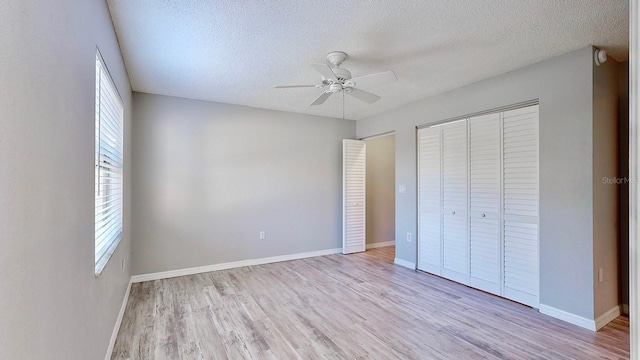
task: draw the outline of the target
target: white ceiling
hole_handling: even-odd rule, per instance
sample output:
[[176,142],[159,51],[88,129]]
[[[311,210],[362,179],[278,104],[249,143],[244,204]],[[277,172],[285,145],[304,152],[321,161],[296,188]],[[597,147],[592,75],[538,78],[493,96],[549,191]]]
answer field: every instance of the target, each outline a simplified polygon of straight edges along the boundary
[[399,81],[388,85],[361,88],[383,97],[373,105],[345,96],[345,118],[361,119],[405,104],[513,70],[590,45],[604,49],[619,62],[628,60],[628,0],[428,0],[344,1],[262,0],[107,0],[133,88],[136,91],[333,117],[342,117],[342,97],[334,94],[324,105],[308,106],[323,90],[314,88],[273,89],[273,85],[320,83],[321,77],[307,64],[324,63],[327,52],[338,50],[346,52],[350,57],[341,66],[351,71],[354,77],[393,69]]

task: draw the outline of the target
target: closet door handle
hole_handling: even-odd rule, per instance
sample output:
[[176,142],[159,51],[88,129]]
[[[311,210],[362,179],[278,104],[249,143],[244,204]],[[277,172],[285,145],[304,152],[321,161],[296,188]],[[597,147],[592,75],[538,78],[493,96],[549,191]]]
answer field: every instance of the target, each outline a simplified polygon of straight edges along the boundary
[[455,214],[455,210],[450,212],[452,213],[450,214]]
[[485,216],[486,218],[486,213],[485,215],[484,213],[480,216],[484,218]]

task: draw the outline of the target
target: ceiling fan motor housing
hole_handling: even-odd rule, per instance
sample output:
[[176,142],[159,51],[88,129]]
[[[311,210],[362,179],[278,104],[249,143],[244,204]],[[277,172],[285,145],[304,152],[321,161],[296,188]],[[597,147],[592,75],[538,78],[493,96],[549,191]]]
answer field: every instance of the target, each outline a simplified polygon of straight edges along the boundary
[[347,57],[347,54],[341,51],[334,51],[327,54],[327,61],[334,66],[332,66],[332,70],[338,80],[343,83],[347,80],[351,79],[351,73],[347,70],[339,67],[342,63]]
[[343,90],[343,86],[339,83],[334,83],[329,86],[329,92],[335,93],[339,92]]

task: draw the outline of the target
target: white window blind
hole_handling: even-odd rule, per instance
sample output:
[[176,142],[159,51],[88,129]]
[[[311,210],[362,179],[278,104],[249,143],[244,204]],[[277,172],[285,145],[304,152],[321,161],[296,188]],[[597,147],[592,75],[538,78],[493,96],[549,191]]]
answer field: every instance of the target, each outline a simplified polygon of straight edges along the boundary
[[95,110],[95,273],[99,274],[106,264],[109,258],[119,243],[122,236],[123,196],[123,105],[118,93],[98,51],[96,57],[96,87]]

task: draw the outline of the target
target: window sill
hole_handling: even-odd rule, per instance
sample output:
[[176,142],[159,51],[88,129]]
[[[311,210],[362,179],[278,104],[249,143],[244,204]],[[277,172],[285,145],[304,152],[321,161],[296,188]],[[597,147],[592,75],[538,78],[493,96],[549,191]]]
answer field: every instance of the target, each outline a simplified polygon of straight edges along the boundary
[[95,277],[98,277],[102,272],[106,265],[118,246],[122,239],[122,233],[120,233],[118,237],[114,240],[100,260],[95,264]]

